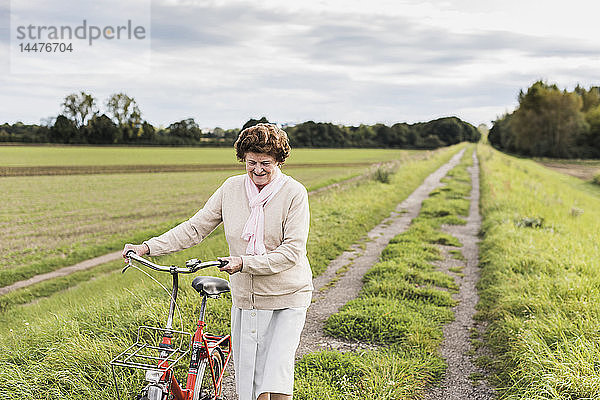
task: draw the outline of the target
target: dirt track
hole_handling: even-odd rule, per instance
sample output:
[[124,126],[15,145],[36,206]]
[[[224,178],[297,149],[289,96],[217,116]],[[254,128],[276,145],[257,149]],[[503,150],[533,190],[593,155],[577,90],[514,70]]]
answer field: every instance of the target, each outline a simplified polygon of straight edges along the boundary
[[117,251],[112,253],[86,260],[71,266],[63,268],[43,274],[37,275],[25,280],[16,282],[10,285],[0,288],[0,296],[4,295],[10,292],[44,281],[68,275],[78,271],[84,270],[112,261],[119,259],[121,256],[121,251]]
[[[470,169],[472,188],[470,196],[470,210],[466,225],[455,225],[443,227],[444,231],[458,238],[462,244],[462,255],[467,260],[461,275],[448,271],[451,267],[464,264],[447,256],[443,261],[438,263],[439,268],[443,271],[454,277],[459,286],[459,293],[453,297],[460,302],[453,310],[455,315],[455,320],[444,327],[444,340],[441,347],[441,353],[448,365],[445,377],[440,386],[431,389],[425,396],[425,400],[487,400],[493,398],[493,390],[483,380],[475,384],[469,378],[473,376],[481,377],[485,376],[485,372],[474,365],[469,353],[472,348],[470,337],[472,330],[478,328],[473,319],[475,312],[475,307],[479,299],[477,292],[476,285],[479,279],[478,254],[478,234],[481,224],[481,217],[479,211],[479,169],[478,160],[474,151],[473,156],[474,165]],[[449,246],[440,246],[446,256],[449,249],[456,249]]]

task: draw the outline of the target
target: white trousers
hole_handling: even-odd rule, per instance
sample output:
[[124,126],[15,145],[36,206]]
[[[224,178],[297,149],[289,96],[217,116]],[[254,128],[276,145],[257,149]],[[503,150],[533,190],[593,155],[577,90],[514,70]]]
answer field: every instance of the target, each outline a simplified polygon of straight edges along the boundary
[[289,308],[277,310],[259,310],[253,309],[245,310],[232,306],[231,317],[231,331],[236,382],[236,390],[240,400],[256,400],[259,395],[266,392],[288,394],[293,394],[295,352],[299,343],[300,337],[305,321],[307,308]]

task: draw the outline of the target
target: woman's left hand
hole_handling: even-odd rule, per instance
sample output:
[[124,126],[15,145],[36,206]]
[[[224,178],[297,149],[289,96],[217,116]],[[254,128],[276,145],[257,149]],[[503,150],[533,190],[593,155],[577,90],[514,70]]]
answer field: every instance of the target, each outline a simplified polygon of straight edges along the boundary
[[241,257],[220,257],[217,259],[221,260],[229,262],[228,263],[228,264],[220,268],[219,267],[220,271],[226,272],[230,275],[240,271],[241,270],[243,265],[243,261]]

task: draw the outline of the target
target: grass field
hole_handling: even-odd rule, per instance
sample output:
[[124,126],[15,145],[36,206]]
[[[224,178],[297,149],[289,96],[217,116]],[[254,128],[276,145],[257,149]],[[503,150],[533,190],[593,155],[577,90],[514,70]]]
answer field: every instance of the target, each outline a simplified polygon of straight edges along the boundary
[[[162,324],[167,298],[161,289],[135,271],[118,276],[109,269],[104,274],[100,274],[93,280],[84,280],[76,287],[40,300],[33,304],[10,308],[0,315],[0,353],[8,355],[0,360],[0,398],[49,399],[61,398],[78,399],[102,399],[115,397],[110,390],[110,371],[106,363],[119,348],[130,343],[136,326],[142,324]],[[462,145],[432,153],[426,159],[406,161],[392,177],[389,184],[369,179],[316,195],[310,199],[312,216],[309,244],[309,257],[314,268],[321,268],[367,232],[418,186],[427,175],[436,169],[460,149]],[[184,260],[194,257],[209,259],[226,253],[226,245],[221,234],[212,236],[198,246],[160,259],[163,264],[181,264]],[[226,298],[212,303],[208,318],[212,330],[224,332],[228,330],[230,301]],[[198,296],[189,286],[190,278],[184,278],[180,284],[181,296],[180,307],[185,321],[189,323],[198,310]],[[175,326],[180,327],[177,315]]]
[[[126,241],[139,241],[169,228],[194,214],[220,184],[229,176],[243,172],[243,170],[148,174],[82,175],[39,177],[10,177],[0,178],[0,192],[5,193],[0,212],[0,281],[1,286],[118,249]],[[285,172],[302,182],[310,190],[364,173],[368,167],[361,166],[354,168],[343,167],[286,169]]]
[[482,172],[483,241],[481,247],[482,278],[479,285],[481,298],[479,317],[490,321],[486,342],[496,354],[494,359],[481,359],[480,364],[486,364],[493,370],[502,399],[600,399],[600,295],[600,229],[600,191],[598,186],[545,169],[532,161],[508,156],[480,144],[479,149]]
[[349,302],[339,312],[328,319],[325,329],[330,335],[373,345],[377,350],[343,353],[330,351],[310,354],[304,357],[296,366],[295,398],[306,400],[321,399],[419,399],[426,386],[441,380],[446,365],[437,350],[443,338],[442,327],[454,318],[450,307],[456,304],[451,295],[457,288],[453,278],[437,269],[431,262],[442,258],[436,244],[460,246],[459,240],[439,230],[442,223],[466,223],[462,218],[468,214],[469,201],[464,197],[470,194],[470,177],[466,169],[472,162],[472,147],[443,181],[446,185],[433,191],[423,204],[420,214],[413,222],[407,231],[393,238],[382,254],[380,262],[373,266],[364,278],[364,285],[358,298]]
[[[56,166],[93,166],[116,165],[150,165],[173,164],[230,164],[234,166],[239,165],[232,147],[221,148],[157,147],[99,147],[77,146],[0,146],[0,166],[11,167]],[[291,154],[286,163],[290,165],[296,164],[333,163],[372,163],[389,161],[401,158],[416,151],[393,149],[307,149],[301,148],[292,150]]]

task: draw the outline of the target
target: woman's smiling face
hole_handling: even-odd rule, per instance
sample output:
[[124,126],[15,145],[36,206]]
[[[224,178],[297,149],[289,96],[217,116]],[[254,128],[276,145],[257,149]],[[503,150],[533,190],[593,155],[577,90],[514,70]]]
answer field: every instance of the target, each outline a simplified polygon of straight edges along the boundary
[[247,152],[245,156],[246,170],[252,181],[261,189],[275,178],[277,163],[274,157],[268,154],[262,153]]

